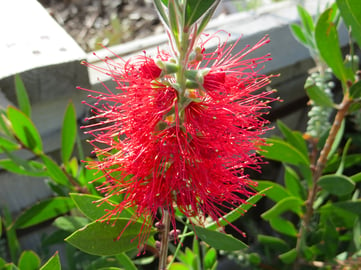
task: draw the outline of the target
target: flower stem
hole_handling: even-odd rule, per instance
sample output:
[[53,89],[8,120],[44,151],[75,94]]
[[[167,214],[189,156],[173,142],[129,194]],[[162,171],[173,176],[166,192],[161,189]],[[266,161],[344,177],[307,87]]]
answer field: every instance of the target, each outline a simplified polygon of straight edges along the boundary
[[296,247],[297,257],[298,259],[295,264],[294,267],[295,270],[299,269],[300,265],[301,254],[302,248],[305,243],[306,233],[312,217],[313,215],[313,207],[319,187],[317,183],[322,174],[327,162],[328,157],[337,134],[341,126],[342,122],[346,116],[349,108],[353,101],[346,95],[345,95],[342,102],[338,107],[338,110],[329,133],[329,135],[326,141],[318,159],[314,170],[313,177],[312,186],[310,187],[308,197],[306,203],[306,212],[302,219],[297,241]]
[[170,226],[170,219],[171,217],[168,211],[164,209],[163,212],[162,221],[162,225],[164,226],[161,231],[160,238],[161,245],[160,246],[159,261],[159,265],[158,269],[161,270],[166,270],[167,268],[168,247],[169,238]]

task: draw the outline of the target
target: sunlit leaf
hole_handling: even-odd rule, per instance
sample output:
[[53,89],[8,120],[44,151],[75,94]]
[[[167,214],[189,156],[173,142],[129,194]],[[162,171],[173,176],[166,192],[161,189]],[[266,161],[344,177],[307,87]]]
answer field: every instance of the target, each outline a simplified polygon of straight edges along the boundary
[[20,75],[16,74],[14,79],[15,83],[15,87],[18,105],[21,111],[30,118],[31,118],[31,107],[27,91],[26,90],[25,86],[22,79],[21,79]]
[[64,117],[62,129],[61,151],[61,155],[63,163],[67,164],[72,154],[76,139],[77,133],[77,128],[76,115],[74,106],[72,102],[69,102]]
[[321,55],[323,59],[332,70],[336,77],[338,77],[341,81],[345,83],[349,80],[353,81],[353,73],[345,68],[339,42],[338,34],[336,26],[332,20],[337,9],[330,8],[322,13],[316,25],[315,34],[317,46]]
[[62,170],[55,161],[52,160],[49,156],[45,155],[41,155],[41,159],[42,159],[46,167],[48,173],[51,178],[57,183],[64,186],[69,186],[71,185],[69,180],[65,173]]
[[336,0],[339,9],[341,13],[342,17],[348,27],[349,26],[351,29],[351,33],[352,37],[356,40],[360,48],[361,48],[361,1],[357,0]]
[[42,141],[37,129],[36,128],[28,116],[21,111],[14,107],[9,106],[7,110],[7,115],[12,125],[13,130],[18,139],[23,143],[25,147],[29,148],[37,154],[40,154],[42,151]]

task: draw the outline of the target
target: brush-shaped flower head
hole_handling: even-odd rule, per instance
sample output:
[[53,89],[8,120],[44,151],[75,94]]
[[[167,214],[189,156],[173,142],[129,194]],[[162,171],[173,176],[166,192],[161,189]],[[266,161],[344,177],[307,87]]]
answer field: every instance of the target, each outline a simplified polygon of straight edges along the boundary
[[[250,180],[246,172],[248,168],[259,170],[260,158],[256,153],[263,141],[260,137],[267,129],[264,125],[268,122],[261,117],[267,110],[272,100],[269,96],[272,91],[265,92],[259,90],[269,83],[269,76],[259,74],[260,64],[271,59],[268,55],[250,59],[249,54],[269,41],[268,37],[264,38],[253,47],[248,46],[240,52],[234,51],[239,41],[230,46],[226,42],[219,43],[214,52],[206,52],[206,44],[219,38],[218,33],[199,41],[185,67],[177,63],[169,53],[159,49],[155,59],[145,55],[134,57],[127,61],[120,58],[102,60],[107,64],[107,68],[95,68],[110,76],[117,85],[116,89],[106,88],[105,92],[90,91],[97,94],[92,97],[101,102],[99,106],[92,106],[92,113],[85,131],[94,136],[91,143],[99,160],[88,163],[88,167],[100,170],[105,174],[105,180],[97,189],[104,194],[104,201],[110,204],[109,209],[101,220],[119,216],[127,207],[135,208],[134,219],[143,219],[145,227],[140,236],[140,242],[145,241],[147,233],[155,220],[159,211],[168,210],[172,218],[175,227],[175,208],[198,224],[203,224],[206,216],[218,221],[229,210],[243,203],[254,192],[252,188],[256,183]],[[115,204],[109,201],[116,196],[122,196],[122,200]],[[184,73],[184,77],[178,76],[181,69]],[[187,78],[180,83],[180,78]]]

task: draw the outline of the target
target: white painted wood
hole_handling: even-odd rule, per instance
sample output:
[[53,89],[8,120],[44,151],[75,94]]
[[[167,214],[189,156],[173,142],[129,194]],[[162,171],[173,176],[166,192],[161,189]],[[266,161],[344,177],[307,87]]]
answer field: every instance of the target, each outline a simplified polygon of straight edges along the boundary
[[0,3],[0,49],[1,53],[0,74],[0,78],[4,78],[24,71],[40,67],[64,63],[84,59],[85,53],[73,39],[67,34],[63,28],[58,25],[37,0],[1,0]]

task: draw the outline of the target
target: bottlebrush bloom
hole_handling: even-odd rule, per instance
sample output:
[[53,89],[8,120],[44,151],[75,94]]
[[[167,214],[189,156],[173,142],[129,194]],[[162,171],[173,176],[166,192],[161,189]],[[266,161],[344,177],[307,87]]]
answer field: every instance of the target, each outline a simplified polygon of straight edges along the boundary
[[[230,47],[226,43],[220,43],[214,52],[206,52],[205,48],[210,41],[219,37],[215,34],[199,42],[195,51],[198,57],[190,58],[186,66],[170,69],[166,67],[178,65],[169,53],[159,50],[155,59],[145,55],[134,57],[127,61],[120,58],[102,60],[107,64],[107,68],[95,68],[111,77],[117,85],[116,89],[107,89],[103,92],[90,91],[96,94],[93,98],[102,103],[97,106],[91,106],[93,115],[87,119],[90,123],[84,127],[95,138],[90,141],[99,160],[90,162],[87,167],[99,169],[105,173],[106,181],[97,187],[104,195],[104,201],[111,204],[108,211],[100,220],[116,217],[126,208],[131,207],[135,208],[135,218],[144,218],[144,229],[140,236],[143,242],[159,211],[166,210],[171,213],[173,226],[175,225],[175,208],[179,209],[185,216],[194,218],[202,225],[206,216],[216,220],[220,218],[230,209],[242,204],[254,192],[251,187],[257,184],[250,180],[245,170],[249,168],[259,170],[260,158],[255,152],[264,141],[259,136],[265,133],[267,121],[261,117],[267,110],[272,100],[269,96],[271,92],[261,92],[260,89],[269,83],[269,76],[259,74],[260,64],[271,59],[268,55],[256,58],[248,58],[250,53],[269,42],[268,36],[264,38],[253,47],[248,46],[238,53],[234,50],[239,41]],[[123,200],[115,205],[108,201],[114,196],[123,196]],[[185,89],[180,86],[179,77],[182,73],[187,79]]]

